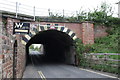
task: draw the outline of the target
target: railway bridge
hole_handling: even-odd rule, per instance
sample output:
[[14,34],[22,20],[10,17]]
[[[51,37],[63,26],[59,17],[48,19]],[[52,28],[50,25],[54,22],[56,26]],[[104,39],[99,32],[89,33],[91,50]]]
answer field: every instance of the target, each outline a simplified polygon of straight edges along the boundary
[[0,78],[21,78],[26,66],[27,62],[29,62],[29,46],[32,44],[43,44],[45,56],[44,58],[47,60],[51,60],[63,62],[67,64],[76,64],[75,61],[75,57],[76,53],[75,52],[74,45],[75,39],[80,38],[84,44],[93,44],[94,42],[94,30],[93,23],[91,22],[86,21],[86,22],[74,23],[66,22],[51,22],[45,21],[39,22],[31,20],[27,17],[25,16],[21,16],[17,18],[14,17],[14,15],[4,14],[0,18]]

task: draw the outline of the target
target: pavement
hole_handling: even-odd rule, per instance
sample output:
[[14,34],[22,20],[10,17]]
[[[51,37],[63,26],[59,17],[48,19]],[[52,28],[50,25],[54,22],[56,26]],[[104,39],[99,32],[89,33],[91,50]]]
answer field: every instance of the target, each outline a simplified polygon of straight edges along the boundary
[[119,80],[117,79],[116,78],[116,77],[108,75],[101,73],[96,72],[91,70],[84,69],[71,65],[64,64],[62,63],[52,62],[46,61],[42,61],[41,53],[32,52],[30,56],[31,60],[31,63],[26,66],[26,69],[23,75],[23,79],[28,78],[37,78],[43,80],[53,79],[57,80],[55,79],[59,79],[64,80],[62,79],[68,80],[66,79],[71,80],[76,79],[80,80],[81,78],[81,80],[85,79],[89,79],[93,80],[94,79],[99,80],[97,79],[104,80]]

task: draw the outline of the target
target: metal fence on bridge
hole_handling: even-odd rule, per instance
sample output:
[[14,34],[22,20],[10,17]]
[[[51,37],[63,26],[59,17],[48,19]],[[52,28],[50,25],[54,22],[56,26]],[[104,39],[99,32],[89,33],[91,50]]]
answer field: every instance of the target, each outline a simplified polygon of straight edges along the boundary
[[35,16],[50,16],[51,13],[59,15],[68,17],[69,16],[76,16],[77,15],[77,11],[72,11],[61,9],[62,10],[49,9],[45,8],[41,8],[34,6],[26,5],[22,3],[9,1],[3,0],[4,1],[0,1],[0,10],[4,11],[8,11],[16,14],[16,19],[18,15],[21,14],[29,15],[34,17],[34,21],[35,20]]

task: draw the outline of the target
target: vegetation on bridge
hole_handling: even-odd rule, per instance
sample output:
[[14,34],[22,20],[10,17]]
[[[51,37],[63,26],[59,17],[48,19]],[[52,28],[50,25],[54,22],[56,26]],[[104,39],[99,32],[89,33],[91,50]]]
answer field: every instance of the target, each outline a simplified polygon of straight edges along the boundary
[[[103,71],[110,72],[114,73],[119,74],[120,70],[119,71],[118,67],[114,67],[110,65],[115,65],[117,64],[118,66],[119,62],[120,61],[111,61],[107,60],[108,61],[103,61],[102,64],[97,64],[96,66],[96,61],[93,61],[86,59],[84,54],[82,53],[102,53],[100,54],[105,53],[117,53],[119,54],[120,52],[120,45],[119,47],[120,41],[120,37],[119,39],[120,33],[119,35],[120,27],[119,28],[120,24],[115,24],[115,23],[111,25],[110,30],[106,31],[110,34],[109,35],[104,37],[98,38],[95,39],[95,43],[93,45],[87,44],[89,45],[83,45],[81,40],[77,39],[79,40],[76,40],[76,51],[78,59],[79,65],[79,66],[90,68],[97,70]],[[120,60],[120,55],[108,55],[106,56],[108,57],[112,60],[112,59],[115,60]],[[105,57],[105,55],[98,55],[96,56],[100,58],[98,59],[101,59]],[[94,63],[91,63],[92,62]]]
[[[97,47],[96,43],[94,45],[83,45],[81,40],[79,39],[77,39],[76,42],[76,49],[78,64],[78,66],[85,68],[91,68],[97,70],[108,72],[119,74],[120,70],[118,69],[119,65],[118,60],[120,60],[120,55],[113,55],[114,53],[112,54],[111,52],[109,55],[105,55],[104,53],[108,54],[107,53],[103,51],[103,52],[99,54],[101,55],[97,55],[98,51],[97,53],[97,48],[99,47],[100,43],[98,43],[97,42],[98,46],[95,51],[96,53],[96,55],[94,55],[95,53],[93,55],[89,54],[91,53],[95,50],[92,48],[96,48],[92,46],[96,45]],[[109,49],[106,51],[110,51]],[[106,47],[101,48],[103,49]]]
[[[97,70],[103,71],[110,72],[114,73],[119,74],[120,70],[118,68],[120,67],[115,65],[119,65],[118,61],[113,61],[116,60],[120,60],[120,55],[106,55],[110,58],[110,62],[109,60],[103,60],[103,63],[100,59],[102,59],[106,57],[107,56],[105,55],[97,55],[95,59],[99,59],[98,61],[93,60],[92,62],[91,56],[89,59],[85,57],[88,56],[83,54],[84,53],[102,53],[100,54],[105,53],[117,53],[119,54],[120,52],[120,45],[119,47],[120,41],[120,19],[118,18],[112,17],[112,13],[114,13],[110,10],[112,10],[112,7],[111,7],[105,3],[103,3],[100,8],[101,9],[96,9],[92,12],[88,12],[88,15],[86,16],[85,17],[86,13],[82,12],[81,17],[80,15],[80,19],[83,21],[85,20],[94,21],[95,28],[98,25],[102,25],[107,27],[108,29],[106,31],[108,34],[109,35],[104,37],[98,38],[95,39],[95,44],[91,45],[90,44],[86,45],[83,45],[81,40],[76,40],[76,50],[78,61],[78,65],[83,67],[86,68],[84,67],[91,68]],[[94,54],[93,56],[95,57]],[[113,65],[115,66],[110,66]]]

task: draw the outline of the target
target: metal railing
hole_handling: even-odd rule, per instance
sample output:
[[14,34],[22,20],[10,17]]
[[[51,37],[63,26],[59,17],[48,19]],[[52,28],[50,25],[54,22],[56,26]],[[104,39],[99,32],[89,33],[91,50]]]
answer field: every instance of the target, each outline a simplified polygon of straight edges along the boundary
[[[19,14],[23,14],[33,16],[35,21],[35,16],[50,16],[51,14],[51,13],[60,15],[61,16],[65,17],[74,16],[78,16],[78,14],[80,11],[69,10],[71,11],[62,9],[61,10],[59,9],[60,10],[54,9],[41,8],[34,6],[26,5],[22,3],[9,1],[7,0],[1,0],[0,3],[0,10],[5,11],[7,11],[12,12],[16,14],[16,18],[17,18]],[[117,13],[114,13],[114,15],[117,15]]]
[[33,16],[35,21],[35,16],[50,16],[51,11],[53,14],[63,15],[61,16],[67,16],[65,17],[69,16],[73,16],[77,15],[76,11],[70,11],[62,9],[60,10],[51,9],[39,8],[35,6],[31,6],[23,4],[18,2],[15,2],[3,0],[1,1],[0,2],[0,10],[5,11],[7,11],[12,12],[16,14],[16,18],[17,18],[19,14],[23,14]]

